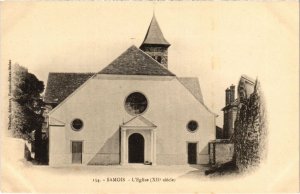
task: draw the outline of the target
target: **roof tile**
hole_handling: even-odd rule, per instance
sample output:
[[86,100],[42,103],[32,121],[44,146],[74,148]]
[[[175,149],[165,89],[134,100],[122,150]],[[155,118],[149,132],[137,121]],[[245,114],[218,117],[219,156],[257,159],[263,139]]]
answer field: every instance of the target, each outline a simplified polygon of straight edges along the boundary
[[56,73],[50,72],[48,76],[47,86],[46,88],[44,100],[47,103],[55,103],[59,104],[61,102],[66,98],[93,75],[96,73]]
[[116,59],[111,63],[99,72],[99,74],[108,74],[129,75],[147,75],[168,76],[174,76],[174,74],[147,54],[133,45],[129,48]]

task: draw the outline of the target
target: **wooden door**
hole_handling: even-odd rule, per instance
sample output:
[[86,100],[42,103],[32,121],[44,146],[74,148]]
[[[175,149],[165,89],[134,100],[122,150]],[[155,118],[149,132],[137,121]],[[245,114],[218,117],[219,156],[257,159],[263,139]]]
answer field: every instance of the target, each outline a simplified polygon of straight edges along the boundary
[[137,133],[133,133],[135,134],[130,135],[128,143],[129,159],[129,163],[144,163],[144,139],[142,135]]
[[188,143],[188,163],[191,164],[196,164],[197,162],[197,143]]
[[75,164],[81,164],[82,162],[82,142],[78,141],[74,141],[73,143],[72,141],[72,163]]

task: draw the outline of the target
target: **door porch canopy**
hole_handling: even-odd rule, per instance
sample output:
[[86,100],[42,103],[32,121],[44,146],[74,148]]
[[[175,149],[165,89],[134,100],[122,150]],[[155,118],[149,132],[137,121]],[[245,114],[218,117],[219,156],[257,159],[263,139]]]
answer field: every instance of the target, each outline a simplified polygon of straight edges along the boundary
[[128,121],[120,125],[121,135],[121,165],[125,165],[129,163],[128,156],[128,139],[130,135],[134,133],[145,134],[150,134],[150,139],[145,138],[145,143],[150,140],[150,148],[145,147],[146,150],[145,151],[149,152],[150,150],[150,158],[152,165],[156,165],[156,130],[157,126],[147,119],[140,115],[135,117],[134,117]]

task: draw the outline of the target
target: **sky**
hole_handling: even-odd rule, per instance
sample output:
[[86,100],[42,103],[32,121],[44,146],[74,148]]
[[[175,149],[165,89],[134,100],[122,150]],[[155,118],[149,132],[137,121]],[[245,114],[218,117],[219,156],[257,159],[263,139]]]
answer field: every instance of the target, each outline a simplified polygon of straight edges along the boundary
[[[169,50],[169,69],[178,76],[187,76],[198,77],[203,95],[205,104],[213,111],[218,114],[217,125],[223,127],[223,114],[221,110],[225,103],[225,89],[232,84],[237,85],[241,75],[245,74],[253,78],[259,78],[265,91],[267,100],[274,95],[278,97],[282,94],[278,88],[284,87],[288,93],[294,90],[298,75],[298,40],[299,32],[298,5],[296,1],[267,3],[257,2],[192,2],[157,1],[147,2],[141,1],[119,2],[109,1],[95,2],[71,1],[55,2],[1,2],[1,62],[2,70],[11,58],[13,64],[14,62],[26,67],[46,84],[48,72],[98,72],[132,45],[140,46],[150,23],[154,10],[158,22],[166,39],[171,43]],[[290,102],[296,97],[297,92],[286,95],[280,99]]]

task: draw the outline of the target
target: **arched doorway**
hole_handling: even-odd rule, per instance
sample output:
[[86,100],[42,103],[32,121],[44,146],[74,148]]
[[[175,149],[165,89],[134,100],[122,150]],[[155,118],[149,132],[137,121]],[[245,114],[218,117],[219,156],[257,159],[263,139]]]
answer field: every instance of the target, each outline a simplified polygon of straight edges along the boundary
[[133,133],[135,134],[130,135],[128,143],[128,149],[129,163],[144,163],[144,139],[142,135],[138,133]]

